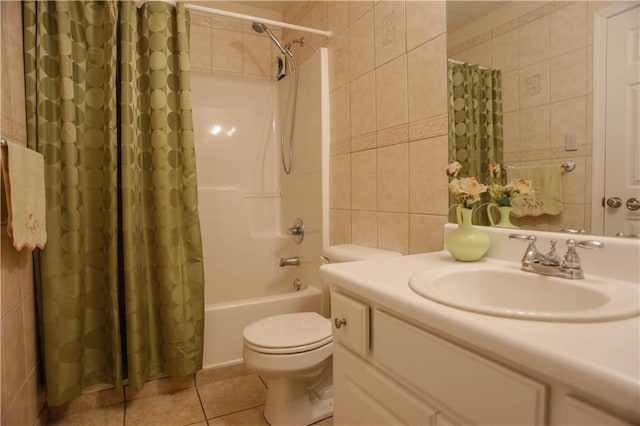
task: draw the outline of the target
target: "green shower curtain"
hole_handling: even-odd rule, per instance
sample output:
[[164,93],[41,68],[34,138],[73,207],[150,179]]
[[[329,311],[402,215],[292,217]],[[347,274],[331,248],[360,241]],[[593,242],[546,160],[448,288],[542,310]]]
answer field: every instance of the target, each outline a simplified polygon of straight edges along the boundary
[[148,377],[159,374],[182,376],[202,368],[204,288],[189,85],[188,16],[181,4],[148,3],[137,9],[133,2],[99,1],[25,1],[24,6],[25,65],[29,146],[44,154],[48,231],[48,246],[38,255],[37,282],[41,336],[49,406],[58,406],[79,395],[84,387],[100,382],[120,386],[125,377],[133,388],[141,387]]
[[[491,163],[503,164],[503,125],[501,71],[482,68],[478,65],[448,61],[449,162],[457,161],[463,165],[461,176],[477,177],[478,182],[489,183],[488,166]],[[481,210],[474,216],[475,224],[489,225],[486,212]],[[484,198],[482,202],[488,201]]]

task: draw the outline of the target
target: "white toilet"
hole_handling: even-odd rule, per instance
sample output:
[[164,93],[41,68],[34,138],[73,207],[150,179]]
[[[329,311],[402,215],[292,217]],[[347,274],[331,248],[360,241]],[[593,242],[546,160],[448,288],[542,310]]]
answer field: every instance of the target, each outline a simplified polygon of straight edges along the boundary
[[[308,425],[333,415],[332,362],[331,358],[333,349],[332,327],[329,320],[314,312],[304,312],[268,317],[250,324],[244,330],[243,358],[247,367],[257,372],[265,382],[267,387],[264,415],[271,426],[289,425]],[[348,244],[327,247],[323,254],[323,259],[331,263],[373,259],[401,255],[396,252]]]

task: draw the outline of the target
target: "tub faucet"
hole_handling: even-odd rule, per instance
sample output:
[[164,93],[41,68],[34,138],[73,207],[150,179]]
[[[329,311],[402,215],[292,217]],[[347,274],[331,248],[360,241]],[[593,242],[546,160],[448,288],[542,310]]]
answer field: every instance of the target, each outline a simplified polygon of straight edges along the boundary
[[297,266],[300,264],[300,260],[298,256],[294,256],[296,257],[280,258],[279,265],[280,267],[291,266]]
[[601,248],[605,246],[601,241],[577,241],[574,239],[567,240],[567,251],[565,255],[562,259],[555,253],[556,240],[551,240],[551,250],[546,254],[540,253],[535,245],[536,237],[532,235],[510,234],[509,239],[528,241],[528,246],[522,259],[522,264],[521,268],[523,271],[564,278],[573,279],[583,279],[584,276],[579,257],[575,247],[586,248]]

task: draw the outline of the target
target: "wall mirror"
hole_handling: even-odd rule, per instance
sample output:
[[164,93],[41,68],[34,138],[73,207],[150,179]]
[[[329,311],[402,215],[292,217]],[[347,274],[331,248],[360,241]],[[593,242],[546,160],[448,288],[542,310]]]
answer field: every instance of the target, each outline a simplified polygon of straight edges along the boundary
[[[503,166],[561,165],[568,161],[575,162],[575,170],[561,172],[562,213],[558,214],[512,218],[514,224],[526,229],[558,231],[562,229],[583,230],[590,233],[609,235],[622,233],[627,236],[640,234],[640,210],[635,210],[635,199],[640,198],[640,159],[638,121],[640,115],[639,70],[640,56],[637,25],[640,2],[467,1],[447,0],[447,36],[449,60],[500,71]],[[619,54],[618,63],[607,63],[607,43],[602,41],[615,36],[629,43],[624,49],[627,54]],[[621,100],[615,105],[607,105],[602,90],[607,90],[607,78],[624,80],[616,94]],[[615,107],[622,120],[613,126],[606,123]],[[619,183],[613,185],[614,178],[605,175],[605,171],[622,173]],[[607,128],[622,128],[618,134],[606,134]],[[605,165],[605,150],[607,159],[616,156],[614,164]],[[618,35],[607,33],[613,28],[621,28]],[[633,24],[627,29],[621,22],[626,19]]]

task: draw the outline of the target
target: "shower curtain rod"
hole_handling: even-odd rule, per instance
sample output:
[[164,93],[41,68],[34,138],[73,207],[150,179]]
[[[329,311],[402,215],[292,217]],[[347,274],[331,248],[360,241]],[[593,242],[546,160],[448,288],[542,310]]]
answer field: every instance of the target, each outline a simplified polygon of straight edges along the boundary
[[328,37],[332,36],[332,31],[325,31],[308,27],[291,24],[283,22],[239,13],[218,9],[201,6],[198,5],[185,3],[185,8],[191,10],[210,14],[214,14],[244,20],[257,22],[277,27],[301,31]]

